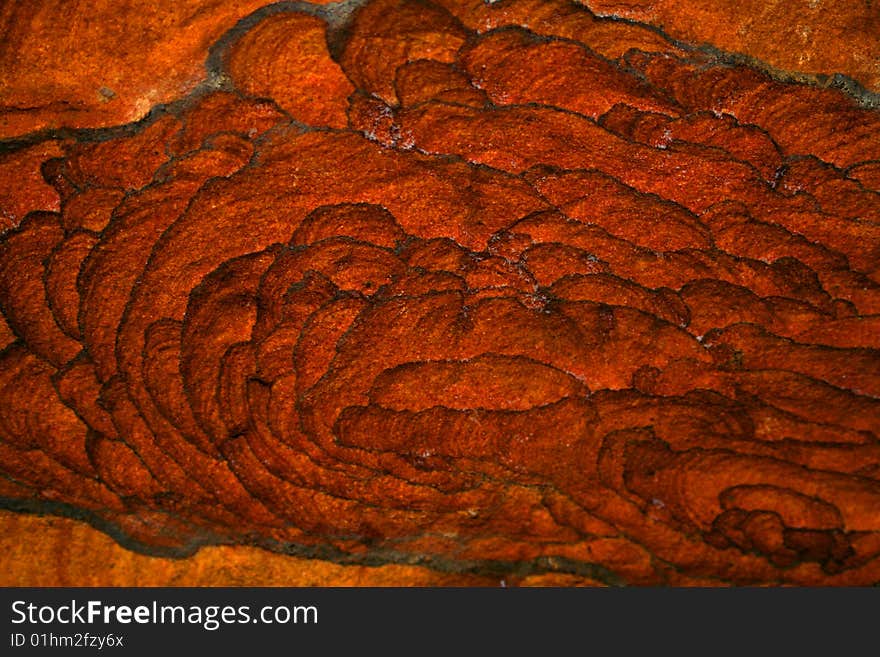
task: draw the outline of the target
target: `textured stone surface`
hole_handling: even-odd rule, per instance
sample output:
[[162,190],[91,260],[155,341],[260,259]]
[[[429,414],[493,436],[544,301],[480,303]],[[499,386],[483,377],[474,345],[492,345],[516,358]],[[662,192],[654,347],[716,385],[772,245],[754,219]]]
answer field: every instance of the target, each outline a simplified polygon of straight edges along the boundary
[[[0,250],[0,492],[12,507],[84,517],[146,553],[186,555],[205,544],[243,544],[295,555],[317,550],[356,567],[359,559],[421,564],[449,573],[516,572],[533,584],[870,584],[880,581],[880,237],[880,115],[838,91],[776,81],[763,72],[684,50],[643,26],[598,19],[582,6],[513,2],[381,0],[361,8],[344,32],[324,28],[318,11],[268,13],[229,40],[221,58],[228,89],[196,95],[119,134],[67,136],[6,153],[0,171],[28,180],[9,196]],[[358,570],[338,570],[340,581],[366,583]]]
[[874,92],[880,91],[880,43],[877,36],[880,23],[880,8],[876,3],[857,0],[700,0],[684,4],[670,0],[578,0],[601,16],[624,18],[658,26],[674,38],[694,44],[707,44],[719,49],[752,57],[779,69],[793,73],[832,75],[836,73],[847,75]]
[[210,46],[240,19],[267,3],[263,0],[246,0],[232,3],[219,0],[187,0],[159,3],[148,0],[101,1],[89,0],[11,0],[0,7],[0,90],[0,138],[7,138],[47,129],[104,127],[141,119],[153,105],[174,100],[192,89],[206,77],[204,62]]
[[[445,573],[418,566],[391,565],[375,566],[344,565],[325,560],[299,558],[250,547],[228,546],[206,547],[189,559],[180,559],[143,555],[123,548],[108,536],[82,523],[58,517],[40,517],[0,512],[0,524],[5,530],[0,536],[0,548],[15,568],[4,568],[0,573],[0,586],[399,586],[500,586],[499,578],[465,574]],[[594,581],[578,576],[551,573],[516,579],[507,578],[504,585],[539,586],[571,586],[596,585]],[[19,539],[25,535],[33,538],[27,543]]]

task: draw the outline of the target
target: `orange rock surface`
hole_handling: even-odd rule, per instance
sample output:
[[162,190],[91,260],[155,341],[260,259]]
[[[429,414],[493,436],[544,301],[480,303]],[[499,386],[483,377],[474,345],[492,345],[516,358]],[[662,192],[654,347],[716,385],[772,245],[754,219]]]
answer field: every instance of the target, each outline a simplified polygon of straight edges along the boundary
[[[0,524],[5,530],[0,536],[0,546],[7,560],[17,567],[0,570],[0,586],[295,586],[500,586],[500,578],[466,574],[445,573],[425,567],[393,564],[376,566],[347,565],[326,560],[302,558],[244,546],[209,546],[187,559],[143,555],[124,548],[108,536],[82,523],[59,517],[39,517],[0,511]],[[596,584],[584,577],[553,573],[505,579],[504,584],[524,586],[591,585]],[[33,537],[28,543],[19,540],[24,534]]]
[[795,74],[830,76],[838,73],[848,76],[873,92],[880,92],[880,44],[877,37],[880,24],[880,8],[875,3],[858,0],[699,0],[685,4],[671,0],[577,0],[600,16],[638,21],[660,27],[671,37],[695,44],[701,44],[753,58],[780,70]]
[[[416,568],[397,583],[478,583],[515,571],[529,583],[866,585],[880,582],[880,190],[880,115],[841,91],[790,82],[674,44],[641,25],[600,20],[583,7],[523,0],[486,4],[479,0],[374,0],[353,13],[342,30],[336,10],[286,8],[252,18],[214,49],[223,89],[203,89],[119,132],[63,134],[9,146],[0,173],[26,182],[9,193],[0,255],[0,496],[9,508],[83,518],[142,552],[218,562],[218,551],[264,549],[287,555],[320,555],[349,565],[326,577],[367,584],[359,563],[413,564],[452,574],[446,579]],[[246,563],[287,563],[247,552]]]
[[0,90],[0,140],[34,132],[64,128],[91,128],[106,127],[142,119],[153,106],[177,100],[207,78],[204,61],[212,44],[241,19],[267,3],[263,0],[247,0],[231,3],[220,0],[187,0],[158,3],[147,0],[104,1],[84,0],[11,0],[0,7]]

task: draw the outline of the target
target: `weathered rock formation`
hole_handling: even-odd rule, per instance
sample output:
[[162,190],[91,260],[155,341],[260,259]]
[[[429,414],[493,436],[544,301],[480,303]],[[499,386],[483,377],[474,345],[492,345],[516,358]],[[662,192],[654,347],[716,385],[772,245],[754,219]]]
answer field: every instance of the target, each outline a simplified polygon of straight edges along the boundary
[[146,550],[184,552],[204,543],[242,543],[336,558],[443,564],[445,570],[566,571],[614,583],[869,584],[880,579],[880,115],[839,91],[777,81],[757,69],[723,64],[636,24],[598,19],[581,6],[531,0],[372,0],[329,37],[319,11],[274,10],[226,39],[217,56],[226,88],[201,92],[114,133],[47,134],[2,156],[4,230],[0,243],[0,495],[14,505],[97,518]]

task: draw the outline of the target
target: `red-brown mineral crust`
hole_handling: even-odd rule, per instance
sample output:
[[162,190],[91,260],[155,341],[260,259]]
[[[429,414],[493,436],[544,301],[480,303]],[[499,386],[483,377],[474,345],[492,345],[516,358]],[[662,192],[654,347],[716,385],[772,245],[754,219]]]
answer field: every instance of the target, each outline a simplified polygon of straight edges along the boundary
[[878,25],[880,21],[880,8],[876,3],[857,0],[696,0],[686,3],[672,0],[576,0],[601,16],[641,21],[660,27],[672,37],[698,44],[710,44],[716,48],[743,54],[762,61],[774,67],[794,73],[830,75],[837,73],[846,74],[870,89],[880,92],[880,60],[878,56]]
[[755,69],[722,63],[635,24],[596,19],[583,5],[531,0],[375,0],[358,9],[346,26],[324,24],[332,10],[267,12],[227,39],[218,57],[227,89],[200,92],[124,130],[11,144],[0,162],[0,439],[0,496],[20,509],[63,510],[98,521],[147,551],[184,553],[206,543],[247,544],[293,553],[311,550],[335,559],[433,564],[464,572],[492,563],[551,582],[862,585],[880,582],[880,115],[838,91],[776,81]]
[[168,3],[149,0],[8,0],[0,6],[0,139],[48,129],[106,127],[143,118],[153,105],[168,102],[191,90],[205,77],[204,60],[210,46],[241,18],[265,4],[265,0],[177,0]]

